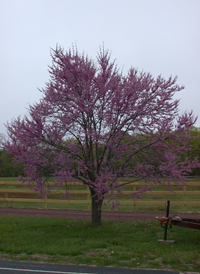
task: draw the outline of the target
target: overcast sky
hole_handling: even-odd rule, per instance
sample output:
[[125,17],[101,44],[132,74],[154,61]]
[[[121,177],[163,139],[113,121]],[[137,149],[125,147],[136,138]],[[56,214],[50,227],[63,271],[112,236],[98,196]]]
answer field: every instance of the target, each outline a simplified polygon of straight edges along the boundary
[[1,37],[0,56],[0,133],[6,133],[5,123],[13,118],[27,114],[28,105],[39,101],[41,94],[36,88],[42,88],[49,79],[48,71],[48,65],[51,65],[50,48],[55,48],[57,43],[66,49],[76,42],[79,52],[83,51],[93,58],[95,58],[100,45],[104,42],[105,48],[111,50],[113,59],[116,59],[116,64],[126,72],[131,66],[150,73],[155,77],[160,74],[165,78],[178,75],[178,84],[185,86],[185,90],[178,93],[177,97],[181,98],[180,111],[193,110],[195,114],[199,116],[196,126],[200,127],[200,0],[0,0],[0,33]]

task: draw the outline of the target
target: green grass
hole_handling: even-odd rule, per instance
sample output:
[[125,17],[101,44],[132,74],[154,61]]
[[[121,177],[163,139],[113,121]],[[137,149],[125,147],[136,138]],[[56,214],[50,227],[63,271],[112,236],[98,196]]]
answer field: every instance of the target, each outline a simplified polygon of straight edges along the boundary
[[158,239],[163,239],[164,231],[158,222],[113,222],[103,221],[101,227],[92,227],[88,221],[72,221],[65,219],[51,219],[23,217],[19,218],[13,217],[0,217],[0,259],[6,259],[36,261],[70,264],[81,264],[103,266],[111,266],[135,268],[143,268],[166,269],[185,271],[200,271],[200,231],[186,228],[174,227],[168,231],[168,239],[176,240],[175,245],[162,245],[157,242]]
[[17,177],[0,177],[0,181],[17,181]]
[[[87,211],[92,209],[90,204],[72,204],[68,203],[64,204],[53,203],[49,203],[48,205],[47,203],[47,209],[53,209],[74,210],[83,210]],[[167,197],[166,198],[163,202],[163,205],[137,205],[136,210],[136,212],[166,212],[166,207],[165,205],[167,200],[171,200],[169,199],[171,198]],[[199,206],[197,206],[187,205],[186,207],[183,205],[173,206],[171,203],[170,208],[170,212],[173,213],[181,213],[185,212],[194,213],[199,213],[200,211],[200,210]],[[45,208],[45,204],[43,203],[36,203],[14,202],[8,202],[8,207],[11,208]],[[114,211],[131,212],[135,211],[133,205],[122,205],[120,206],[115,208]],[[104,211],[109,211],[110,209],[109,205],[106,205],[102,207],[103,212]],[[3,202],[0,202],[0,207],[5,207],[7,203]]]

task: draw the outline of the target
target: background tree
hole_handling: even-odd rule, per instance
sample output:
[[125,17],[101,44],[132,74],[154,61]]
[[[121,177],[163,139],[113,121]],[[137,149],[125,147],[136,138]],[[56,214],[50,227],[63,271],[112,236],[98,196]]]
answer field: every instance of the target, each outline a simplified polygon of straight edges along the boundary
[[21,175],[22,176],[24,175],[24,171],[23,170],[24,166],[23,163],[16,163],[15,164],[13,155],[8,154],[7,150],[5,149],[0,149],[0,177],[17,177]]
[[[191,160],[194,160],[196,157],[200,162],[200,128],[192,126],[191,129],[191,134],[194,138],[189,142],[191,146],[191,150],[190,150],[185,153],[185,157],[187,157]],[[200,167],[198,167],[194,169],[191,175],[199,176],[200,174]],[[184,158],[184,155],[183,156]]]
[[23,170],[24,166],[23,163],[16,163],[15,164],[13,155],[10,155],[7,150],[3,148],[3,141],[5,141],[6,137],[4,134],[0,133],[0,177],[17,177],[21,175],[24,175],[24,171]]
[[[43,96],[39,103],[29,107],[29,115],[22,119],[18,118],[7,125],[9,139],[4,145],[11,154],[15,155],[17,161],[23,161],[27,177],[21,180],[28,181],[31,187],[32,182],[36,182],[35,190],[45,195],[45,191],[49,191],[56,186],[63,186],[67,180],[79,181],[88,187],[91,193],[92,205],[92,225],[101,225],[101,207],[106,195],[110,196],[111,208],[118,204],[116,191],[122,193],[124,185],[136,180],[141,182],[141,189],[132,195],[136,198],[141,193],[151,188],[150,182],[157,184],[164,184],[170,188],[172,181],[178,184],[184,181],[185,175],[198,165],[197,160],[191,161],[186,158],[180,161],[180,155],[189,149],[190,129],[196,119],[192,113],[178,114],[178,100],[173,100],[173,95],[184,88],[176,84],[176,77],[165,80],[159,75],[155,80],[149,73],[139,72],[131,67],[126,77],[110,59],[110,54],[104,48],[100,48],[96,62],[73,48],[65,52],[60,46],[51,52],[52,60],[52,65],[49,69],[50,79],[45,88],[41,90]],[[57,179],[53,184],[46,187],[49,175]],[[117,179],[123,176],[124,183]]]

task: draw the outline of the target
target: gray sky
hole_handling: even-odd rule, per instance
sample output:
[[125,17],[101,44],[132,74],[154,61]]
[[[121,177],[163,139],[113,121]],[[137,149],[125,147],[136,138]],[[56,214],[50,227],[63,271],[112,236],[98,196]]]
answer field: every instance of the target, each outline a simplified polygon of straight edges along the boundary
[[196,126],[200,127],[200,0],[194,0],[27,0],[0,0],[0,33],[1,37],[0,52],[0,133],[7,133],[4,124],[12,119],[26,114],[28,105],[39,101],[41,94],[37,89],[44,87],[49,78],[47,70],[49,65],[51,65],[50,48],[55,48],[57,43],[66,49],[76,42],[79,52],[85,51],[90,57],[95,58],[100,45],[104,42],[106,48],[112,51],[112,58],[116,60],[116,64],[126,72],[131,66],[150,73],[155,77],[160,74],[165,78],[178,75],[178,83],[185,86],[185,90],[179,93],[177,98],[181,98],[180,111],[193,110],[195,114],[199,116]]

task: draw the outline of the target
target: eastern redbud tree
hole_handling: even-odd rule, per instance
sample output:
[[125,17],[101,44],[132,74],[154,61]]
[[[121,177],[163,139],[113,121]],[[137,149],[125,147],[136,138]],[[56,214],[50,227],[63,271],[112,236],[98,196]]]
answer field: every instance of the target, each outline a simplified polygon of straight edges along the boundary
[[[7,124],[7,130],[9,138],[4,144],[9,153],[15,155],[15,159],[24,163],[26,176],[20,179],[30,184],[36,183],[34,189],[44,195],[52,189],[59,186],[66,187],[66,195],[68,195],[67,186],[67,181],[80,182],[89,188],[91,194],[92,214],[92,225],[101,225],[101,209],[106,197],[111,207],[118,206],[117,193],[123,193],[123,187],[134,181],[141,181],[141,188],[131,195],[136,199],[140,194],[151,189],[153,184],[162,184],[170,188],[173,181],[178,185],[185,181],[185,176],[198,166],[197,160],[191,161],[180,156],[190,149],[189,142],[192,138],[190,134],[191,126],[197,121],[192,112],[179,115],[178,110],[179,101],[173,98],[174,94],[184,88],[176,84],[176,77],[165,80],[160,76],[153,78],[151,74],[138,71],[131,67],[126,76],[122,73],[111,59],[109,51],[100,47],[96,61],[83,54],[79,54],[77,48],[73,47],[67,51],[58,46],[55,50],[51,50],[52,64],[49,68],[50,80],[41,91],[43,95],[39,103],[29,106],[28,115],[23,118],[18,118]],[[47,184],[49,177],[57,178],[53,184]]]

